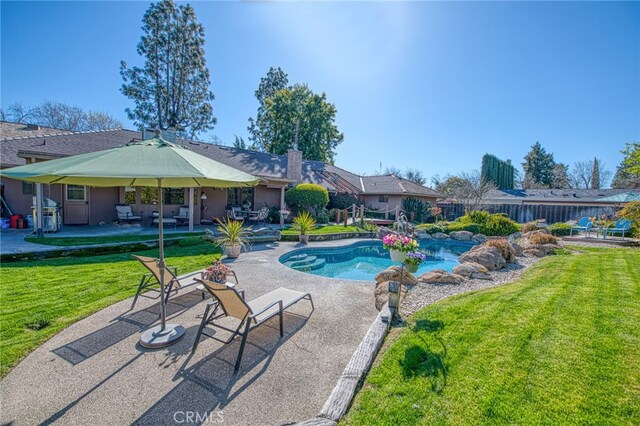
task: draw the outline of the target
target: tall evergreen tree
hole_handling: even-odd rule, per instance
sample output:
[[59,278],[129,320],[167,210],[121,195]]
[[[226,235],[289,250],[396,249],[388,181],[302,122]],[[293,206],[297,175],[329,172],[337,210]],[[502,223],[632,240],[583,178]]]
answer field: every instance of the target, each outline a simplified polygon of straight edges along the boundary
[[495,156],[490,154],[485,154],[482,159],[481,178],[493,183],[498,189],[505,189],[509,190],[514,188],[515,169],[509,160],[505,161],[501,160]]
[[297,84],[292,87],[276,91],[274,95],[265,99],[265,109],[260,121],[256,123],[259,129],[263,151],[278,154],[285,154],[289,149],[294,148],[301,150],[304,159],[321,161],[332,164],[335,156],[335,149],[342,141],[344,137],[335,124],[337,110],[335,106],[327,101],[325,93],[317,94],[311,91],[306,85]]
[[192,138],[199,133],[212,129],[216,123],[211,103],[214,99],[214,94],[209,90],[210,75],[206,65],[204,49],[204,28],[197,20],[194,10],[189,4],[176,6],[172,0],[164,0],[150,5],[143,18],[143,34],[136,50],[145,60],[143,67],[128,67],[125,61],[121,62],[120,72],[124,82],[121,88],[123,94],[134,101],[135,107],[126,109],[128,116],[138,127],[153,127],[163,129],[174,128],[183,136]]
[[553,186],[553,171],[555,164],[552,153],[547,153],[538,141],[532,147],[531,151],[528,152],[524,158],[524,162],[522,165],[525,173],[523,185],[523,189],[549,188]]
[[258,88],[255,92],[259,105],[256,118],[249,118],[249,123],[248,130],[250,135],[249,139],[256,147],[264,149],[268,143],[265,139],[265,135],[269,134],[268,123],[263,120],[266,108],[265,102],[267,98],[272,98],[278,90],[287,89],[288,81],[288,75],[280,68],[270,68],[266,76],[261,78]]
[[591,183],[592,189],[600,189],[601,184],[600,169],[600,164],[598,158],[594,157],[592,168],[591,179]]
[[561,163],[556,163],[553,169],[553,179],[552,188],[566,189],[571,187],[570,182],[568,171],[568,165]]

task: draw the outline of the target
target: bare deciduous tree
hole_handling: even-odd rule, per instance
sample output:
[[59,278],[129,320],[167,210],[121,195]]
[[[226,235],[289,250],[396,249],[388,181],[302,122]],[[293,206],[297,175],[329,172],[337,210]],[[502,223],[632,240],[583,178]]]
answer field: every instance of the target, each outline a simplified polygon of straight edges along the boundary
[[475,170],[471,172],[463,172],[456,176],[448,176],[442,181],[437,183],[436,190],[453,199],[454,201],[463,205],[466,212],[483,209],[481,208],[487,204],[487,198],[490,192],[496,189],[496,185],[487,180],[482,178],[479,171]]
[[34,107],[27,107],[18,102],[11,105],[5,110],[0,111],[0,116],[3,121],[8,121],[26,124],[37,124],[48,127],[74,131],[92,131],[122,128],[122,123],[106,112],[94,111],[85,112],[82,108],[54,101],[47,100]]
[[[569,173],[569,176],[571,187],[575,189],[596,189],[605,187],[608,184],[611,172],[605,168],[605,164],[595,158],[593,160],[583,161],[579,161],[575,163]],[[597,179],[597,183],[593,181]]]

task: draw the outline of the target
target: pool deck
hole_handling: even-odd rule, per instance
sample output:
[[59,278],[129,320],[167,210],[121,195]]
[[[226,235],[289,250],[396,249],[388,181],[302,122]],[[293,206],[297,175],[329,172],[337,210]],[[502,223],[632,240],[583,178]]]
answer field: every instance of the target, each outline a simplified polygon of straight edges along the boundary
[[[373,297],[373,283],[324,278],[291,270],[277,261],[281,255],[298,247],[295,243],[280,242],[256,247],[229,264],[238,274],[240,285],[251,299],[281,286],[311,293],[316,309],[310,315],[310,305],[303,301],[292,307],[285,316],[285,337],[279,340],[275,318],[255,329],[250,335],[239,374],[232,375],[233,366],[239,345],[237,341],[225,346],[212,339],[202,340],[195,354],[190,351],[206,303],[198,291],[182,292],[169,303],[170,322],[182,324],[186,329],[186,336],[178,344],[159,350],[144,349],[138,343],[142,331],[158,321],[159,305],[153,300],[142,298],[134,311],[129,311],[131,298],[115,304],[68,327],[32,352],[0,382],[1,424],[102,424],[106,425],[137,424],[158,425],[184,423],[187,415],[209,416],[211,422],[221,417],[227,425],[272,425],[314,417],[318,413],[350,358],[377,314]],[[312,244],[308,246],[340,246],[350,244],[356,240],[342,240]]]

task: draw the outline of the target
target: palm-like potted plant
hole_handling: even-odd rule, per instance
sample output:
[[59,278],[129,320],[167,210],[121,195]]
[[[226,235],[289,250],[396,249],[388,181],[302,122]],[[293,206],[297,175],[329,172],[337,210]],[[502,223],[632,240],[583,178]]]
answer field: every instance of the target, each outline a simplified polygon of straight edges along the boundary
[[299,239],[299,243],[307,244],[309,236],[308,232],[312,230],[316,227],[316,222],[313,218],[308,212],[304,211],[293,219],[293,229],[300,232]]
[[219,235],[214,238],[215,243],[223,249],[226,256],[230,258],[238,258],[241,252],[242,248],[248,244],[248,237],[251,232],[251,227],[243,227],[243,222],[241,221],[229,220],[226,222],[216,219],[219,225],[217,228]]

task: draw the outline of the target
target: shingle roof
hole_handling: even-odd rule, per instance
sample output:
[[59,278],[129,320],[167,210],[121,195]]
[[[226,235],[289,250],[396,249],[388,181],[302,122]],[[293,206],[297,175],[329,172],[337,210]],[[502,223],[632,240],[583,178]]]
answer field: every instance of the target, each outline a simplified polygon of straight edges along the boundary
[[517,189],[515,190],[494,190],[489,193],[487,198],[488,202],[503,203],[536,202],[561,202],[565,203],[586,202],[607,202],[601,199],[629,191],[626,189],[537,189],[527,190]]
[[364,186],[364,193],[375,194],[397,194],[418,195],[436,197],[443,197],[442,195],[429,188],[396,176],[394,175],[380,175],[376,176],[365,176],[361,178]]
[[[67,132],[38,135],[16,139],[4,139],[0,141],[0,163],[4,168],[25,164],[25,159],[20,157],[49,155],[53,157],[74,155],[108,149],[123,145],[142,137],[141,132],[122,129],[91,132]],[[302,165],[302,181],[320,184],[330,191],[354,193],[417,195],[440,197],[442,196],[431,189],[391,175],[377,176],[359,176],[341,168],[318,161],[303,160]],[[178,143],[202,155],[260,177],[288,181],[287,176],[287,156],[193,141],[177,140]]]
[[36,125],[0,121],[0,140],[7,140],[25,138],[45,135],[67,133],[67,134],[74,133],[66,130],[59,129]]

